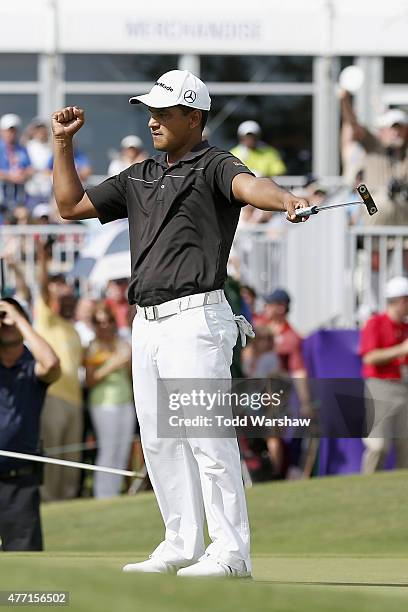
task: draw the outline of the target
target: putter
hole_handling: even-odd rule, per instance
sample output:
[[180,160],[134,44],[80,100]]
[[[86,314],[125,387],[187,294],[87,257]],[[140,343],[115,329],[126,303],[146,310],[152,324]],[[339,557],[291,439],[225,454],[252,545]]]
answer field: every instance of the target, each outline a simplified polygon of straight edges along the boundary
[[378,209],[365,184],[362,184],[358,186],[357,190],[363,201],[356,201],[338,204],[331,204],[320,206],[315,205],[302,209],[296,210],[296,217],[301,218],[316,214],[322,210],[354,205],[359,205],[364,204],[370,216],[371,216],[378,212]]

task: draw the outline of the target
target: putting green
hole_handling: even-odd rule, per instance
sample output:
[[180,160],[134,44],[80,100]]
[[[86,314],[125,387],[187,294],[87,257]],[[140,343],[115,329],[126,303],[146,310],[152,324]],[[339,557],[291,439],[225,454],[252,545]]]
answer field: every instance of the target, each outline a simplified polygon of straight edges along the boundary
[[70,610],[117,610],[121,612],[141,610],[158,612],[254,610],[326,612],[330,610],[366,611],[405,610],[408,606],[408,514],[407,470],[368,476],[335,477],[298,482],[288,482],[259,485],[248,491],[249,512],[252,529],[254,580],[183,579],[172,576],[124,574],[119,570],[124,563],[143,559],[162,538],[162,526],[153,495],[149,493],[103,501],[87,500],[50,504],[43,507],[46,553],[6,553],[0,556],[0,590],[64,590],[70,592]]

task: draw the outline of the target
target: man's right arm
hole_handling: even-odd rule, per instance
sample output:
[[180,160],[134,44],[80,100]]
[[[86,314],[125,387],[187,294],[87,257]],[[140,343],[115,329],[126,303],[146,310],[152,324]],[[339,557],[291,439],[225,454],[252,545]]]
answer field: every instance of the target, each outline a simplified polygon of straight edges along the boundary
[[53,174],[53,188],[56,201],[61,217],[68,220],[78,220],[98,217],[96,209],[84,190],[75,167],[73,145],[73,135],[84,125],[84,111],[76,107],[67,107],[52,114],[53,148],[54,153]]

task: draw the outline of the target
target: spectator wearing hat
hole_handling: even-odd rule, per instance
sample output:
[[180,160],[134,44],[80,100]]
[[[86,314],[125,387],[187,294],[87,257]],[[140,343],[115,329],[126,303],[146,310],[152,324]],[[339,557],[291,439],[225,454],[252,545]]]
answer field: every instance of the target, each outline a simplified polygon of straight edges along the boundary
[[144,149],[143,141],[136,135],[128,135],[121,140],[121,149],[118,157],[112,160],[108,168],[108,175],[111,176],[118,174],[133,164],[144,161],[148,156],[147,152]]
[[[281,288],[277,288],[265,298],[266,302],[264,310],[263,317],[260,322],[272,332],[274,340],[274,349],[280,361],[280,371],[284,374],[289,375],[292,379],[296,389],[300,404],[300,411],[303,416],[313,418],[314,410],[307,378],[307,373],[302,352],[302,339],[290,324],[288,320],[291,299],[287,291]],[[283,440],[279,438],[271,438],[268,442],[268,451],[278,469],[283,466],[284,458],[284,449]],[[295,464],[296,460],[292,458],[291,463]]]
[[285,174],[286,167],[278,151],[260,140],[261,136],[261,127],[256,121],[248,120],[240,124],[237,131],[237,135],[240,143],[232,149],[231,153],[240,159],[256,175],[262,177],[271,177]]
[[408,426],[407,415],[408,387],[408,325],[406,321],[408,314],[408,279],[404,277],[394,277],[387,283],[385,293],[387,303],[385,312],[373,315],[366,323],[361,332],[360,351],[362,357],[366,391],[366,420],[370,433],[363,441],[365,448],[362,463],[362,473],[369,473],[382,469],[387,455],[393,442],[395,447],[397,468],[408,468]]
[[52,209],[51,205],[45,202],[36,204],[32,211],[32,216],[34,223],[41,225],[46,225],[52,223]]
[[26,199],[25,188],[25,184],[32,175],[33,171],[27,149],[19,144],[18,139],[18,131],[21,125],[21,120],[19,116],[12,113],[4,114],[0,119],[0,180],[2,183],[2,193],[3,205],[8,208],[12,208],[18,203],[24,203]]
[[374,200],[381,202],[378,213],[372,216],[364,215],[364,224],[387,225],[406,225],[408,221],[408,115],[400,109],[390,109],[376,119],[376,132],[370,131],[359,123],[352,107],[350,94],[344,90],[341,94],[343,122],[349,125],[352,132],[352,138],[363,146],[365,154],[360,168],[364,181],[369,187]]

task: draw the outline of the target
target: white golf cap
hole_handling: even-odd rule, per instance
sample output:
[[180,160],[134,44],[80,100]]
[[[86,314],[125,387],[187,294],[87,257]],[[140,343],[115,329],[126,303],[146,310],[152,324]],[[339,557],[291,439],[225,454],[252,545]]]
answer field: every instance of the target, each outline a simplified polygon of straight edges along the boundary
[[124,137],[121,142],[121,148],[128,148],[132,147],[138,149],[142,149],[143,147],[143,141],[136,135],[129,135],[125,137]]
[[261,128],[259,124],[255,121],[251,120],[247,120],[240,124],[237,131],[238,136],[243,136],[249,134],[260,135],[261,133]]
[[51,206],[47,203],[38,203],[33,209],[32,213],[33,217],[38,218],[45,216],[50,216],[52,211],[52,210]]
[[399,109],[390,109],[378,118],[376,123],[379,128],[391,127],[396,124],[407,125],[408,123],[408,116],[403,110]]
[[129,98],[129,103],[134,104],[142,103],[153,108],[162,108],[181,105],[202,110],[209,111],[211,104],[211,99],[206,85],[198,78],[190,72],[186,70],[172,70],[162,75],[153,86],[149,93],[143,95]]
[[398,298],[401,297],[408,296],[408,278],[404,277],[394,277],[387,282],[385,290],[385,297],[388,299]]
[[6,130],[12,128],[16,128],[20,127],[21,123],[21,118],[17,115],[12,113],[8,113],[8,114],[3,115],[0,120],[0,129]]

